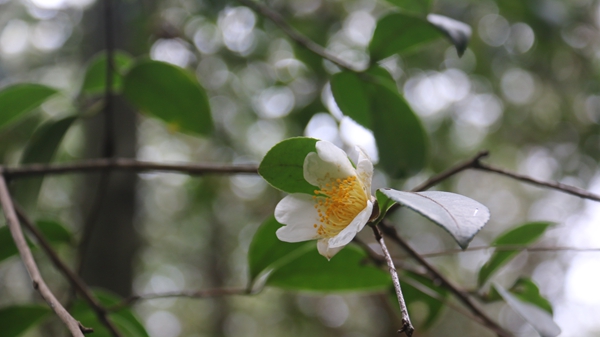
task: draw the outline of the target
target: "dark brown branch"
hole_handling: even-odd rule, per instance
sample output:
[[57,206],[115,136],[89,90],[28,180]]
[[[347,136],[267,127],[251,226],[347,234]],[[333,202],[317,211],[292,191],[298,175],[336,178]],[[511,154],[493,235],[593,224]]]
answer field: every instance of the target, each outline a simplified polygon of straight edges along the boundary
[[355,72],[359,71],[352,66],[352,65],[330,53],[324,48],[297,31],[292,27],[277,13],[265,5],[251,0],[238,0],[239,3],[251,8],[262,16],[267,18],[280,28],[280,29],[294,41],[308,50],[324,59],[328,60],[340,67]]
[[100,321],[111,333],[114,337],[122,337],[122,334],[118,330],[114,324],[108,317],[108,312],[98,301],[91,292],[83,280],[75,273],[61,260],[48,241],[34,224],[29,219],[20,208],[16,208],[16,212],[21,220],[25,228],[34,236],[36,240],[55,266],[90,306]]
[[200,290],[188,291],[169,292],[161,293],[156,293],[139,295],[135,295],[128,298],[108,309],[111,311],[116,311],[139,301],[163,298],[184,297],[186,298],[201,299],[227,296],[240,295],[250,295],[252,294],[247,288],[217,288],[213,289]]
[[371,226],[376,239],[380,245],[384,255],[388,268],[390,275],[391,275],[394,287],[398,300],[400,308],[401,314],[402,326],[398,333],[404,332],[408,337],[411,337],[414,331],[414,328],[411,322],[401,288],[399,278],[391,256],[386,246],[385,242],[381,233],[377,225],[373,224]]
[[43,279],[23,234],[17,215],[15,211],[13,202],[6,184],[1,167],[0,168],[0,201],[7,221],[7,225],[11,233],[24,265],[28,272],[32,281],[34,290],[35,288],[56,314],[64,323],[74,337],[84,337],[83,331],[88,332],[91,330],[83,327],[78,321],[74,319],[56,298]]
[[472,166],[473,169],[500,174],[511,178],[517,180],[527,183],[543,187],[554,189],[569,194],[596,201],[600,201],[600,196],[598,195],[576,187],[557,182],[548,182],[524,175],[508,171],[504,169],[494,167],[490,165],[478,162]]
[[439,281],[442,286],[446,288],[476,316],[480,318],[483,324],[501,337],[509,337],[513,335],[501,327],[495,322],[484,312],[478,306],[468,294],[457,287],[416,251],[400,236],[398,234],[395,228],[384,220],[380,223],[380,227],[383,233],[390,238],[406,251],[410,257],[414,259],[420,264],[427,269],[428,273],[435,279]]
[[456,165],[446,170],[439,174],[433,176],[423,183],[416,187],[411,190],[412,192],[423,191],[428,189],[449,178],[459,173],[468,169],[473,168],[480,165],[480,160],[488,156],[490,151],[484,150],[475,155],[474,157]]
[[6,177],[11,179],[30,176],[54,174],[79,173],[103,171],[106,170],[130,170],[138,172],[156,171],[173,172],[192,175],[221,174],[258,174],[258,168],[253,165],[200,164],[170,164],[138,161],[133,159],[119,158],[105,158],[101,159],[93,159],[74,163],[53,165],[39,164],[26,165],[14,168],[5,168],[4,172]]

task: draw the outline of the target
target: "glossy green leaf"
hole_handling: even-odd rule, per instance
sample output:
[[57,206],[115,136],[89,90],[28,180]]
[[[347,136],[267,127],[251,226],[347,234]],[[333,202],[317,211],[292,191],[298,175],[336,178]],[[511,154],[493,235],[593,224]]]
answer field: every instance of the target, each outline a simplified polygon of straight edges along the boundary
[[[96,55],[90,62],[87,68],[82,87],[82,91],[92,94],[103,93],[105,89],[106,81],[106,70],[107,64],[106,57],[106,53],[103,52]],[[117,92],[121,89],[123,80],[122,76],[132,64],[133,60],[129,54],[121,51],[114,52],[114,64],[116,68],[116,72],[113,72],[113,90]]]
[[[43,163],[47,163],[51,162],[65,135],[77,117],[71,116],[56,120],[48,121],[37,129],[27,144],[21,159],[21,164]],[[13,184],[12,188],[14,197],[24,208],[29,209],[35,205],[43,182],[43,177],[28,177],[20,179]]]
[[337,104],[342,112],[360,124],[370,129],[372,124],[371,119],[370,104],[368,94],[365,90],[363,83],[358,74],[347,71],[343,71],[332,76],[331,81],[331,90]]
[[313,248],[282,266],[275,269],[269,276],[266,282],[267,285],[288,290],[323,292],[348,291],[372,291],[384,289],[391,286],[391,279],[389,274],[369,264],[365,252],[353,246],[346,246],[329,261],[319,254],[315,242],[312,242]]
[[16,120],[36,108],[51,96],[57,93],[57,90],[43,85],[35,84],[16,84],[3,88],[0,92],[0,128],[1,128]]
[[258,276],[263,272],[278,265],[282,265],[291,258],[305,252],[309,247],[314,249],[314,245],[306,242],[295,243],[291,243],[280,241],[275,234],[276,230],[285,225],[279,223],[274,217],[270,217],[259,227],[254,235],[249,248],[248,257],[250,280],[251,283],[255,281]]
[[[115,324],[117,328],[124,336],[131,337],[149,337],[144,327],[133,313],[131,309],[124,308],[117,311],[111,312],[108,316]],[[70,310],[71,314],[85,326],[94,329],[93,337],[112,337],[112,334],[99,321],[93,310],[89,307],[85,301],[78,299]],[[122,302],[120,298],[105,291],[95,290],[94,294],[103,306],[110,307]]]
[[[409,307],[415,303],[423,303],[427,308],[427,312],[425,317],[422,321],[423,328],[427,329],[432,326],[443,311],[445,305],[443,301],[448,295],[449,293],[446,289],[436,284],[429,279],[420,275],[407,271],[403,271],[401,279],[401,286],[405,301]],[[396,296],[394,292],[394,298]]]
[[401,54],[412,52],[422,45],[443,36],[442,32],[426,20],[420,17],[405,13],[392,13],[385,16],[378,21],[369,47],[372,62],[377,61],[398,53]]
[[448,17],[436,14],[427,14],[427,20],[444,34],[456,48],[458,55],[462,56],[467,47],[472,34],[472,31],[470,26],[463,22],[458,21]]
[[[404,54],[412,52],[423,45],[436,39],[442,37],[446,37],[450,42],[454,44],[459,55],[463,54],[469,42],[472,32],[470,26],[464,23],[441,15],[433,14],[429,14],[426,19],[420,16],[402,12],[400,13],[392,13],[380,19],[378,22],[369,47],[371,58],[374,62],[380,60],[395,54]],[[397,1],[406,4],[410,2],[407,0],[387,0],[390,1]]]
[[419,171],[427,164],[428,144],[427,135],[419,119],[406,102],[399,94],[394,81],[386,70],[380,67],[372,67],[364,74],[360,75],[348,72],[340,72],[334,76],[331,83],[333,95],[342,112],[363,126],[372,130],[378,147],[381,166],[393,177],[402,178],[413,174]]
[[385,188],[379,190],[389,198],[415,211],[429,219],[443,228],[450,234],[463,249],[467,247],[469,243],[472,239],[487,222],[490,217],[490,213],[487,207],[476,201],[467,197],[454,193],[434,191],[412,192],[397,191],[392,189]]
[[[492,246],[513,245],[526,245],[535,242],[545,231],[551,224],[547,222],[531,222],[513,229],[499,236],[492,244]],[[495,272],[518,254],[520,250],[506,250],[500,251],[496,250],[484,266],[479,270],[478,281],[479,286],[482,286],[490,277]]]
[[177,66],[162,62],[146,60],[137,64],[124,76],[123,96],[143,112],[164,121],[171,130],[180,131],[198,135],[208,135],[213,129],[211,114],[207,96],[204,90],[193,76]]
[[516,312],[523,318],[543,337],[555,337],[561,334],[561,328],[554,322],[551,315],[546,311],[537,306],[527,302],[524,302],[517,297],[496,284],[494,284],[496,290],[506,302],[510,308]]
[[385,86],[374,84],[374,91],[370,93],[373,125],[372,129],[379,152],[380,164],[386,172],[395,178],[407,177],[420,171],[425,167],[428,157],[428,137],[419,119],[406,102],[397,92],[391,90]]
[[386,0],[390,3],[402,10],[410,12],[419,13],[423,14],[428,12],[431,4],[431,0]]
[[263,159],[259,167],[258,172],[269,184],[278,189],[288,193],[300,193],[313,194],[316,187],[308,183],[304,178],[303,172],[304,158],[311,152],[316,152],[315,144],[319,140],[305,137],[297,137],[284,140],[270,149]]
[[0,308],[0,335],[3,337],[16,337],[21,335],[34,326],[41,322],[41,320],[51,312],[50,308],[46,306],[36,305],[24,305],[22,306],[13,306],[2,308]]

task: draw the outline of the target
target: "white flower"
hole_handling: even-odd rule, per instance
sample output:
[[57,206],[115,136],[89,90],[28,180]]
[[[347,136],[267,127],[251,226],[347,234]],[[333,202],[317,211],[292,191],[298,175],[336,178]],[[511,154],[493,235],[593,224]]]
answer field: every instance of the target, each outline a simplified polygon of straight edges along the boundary
[[297,242],[318,239],[317,245],[319,253],[329,259],[350,242],[369,220],[373,206],[373,198],[370,193],[373,170],[373,165],[366,155],[358,148],[359,157],[355,169],[344,151],[328,141],[317,141],[316,146],[317,153],[312,152],[307,155],[304,161],[303,172],[305,180],[320,189],[314,191],[313,195],[298,193],[290,194],[280,201],[275,210],[275,218],[281,223],[287,225],[278,229],[276,233],[279,239],[286,242]]

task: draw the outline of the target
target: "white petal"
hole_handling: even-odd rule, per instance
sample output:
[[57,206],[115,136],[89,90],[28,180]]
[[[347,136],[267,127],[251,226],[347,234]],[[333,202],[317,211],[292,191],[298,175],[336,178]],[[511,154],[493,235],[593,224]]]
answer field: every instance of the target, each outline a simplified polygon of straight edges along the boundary
[[344,151],[328,141],[318,141],[316,144],[317,153],[311,152],[306,156],[303,167],[304,177],[309,183],[316,186],[320,186],[325,184],[324,178],[327,176],[331,179],[335,179],[339,178],[343,179],[350,176],[355,176],[356,172],[347,155]]
[[331,248],[343,247],[352,241],[352,240],[357,234],[365,225],[368,221],[371,215],[373,207],[373,203],[371,201],[367,201],[367,205],[353,220],[350,224],[334,237],[328,240],[328,246]]
[[320,254],[321,255],[325,257],[329,260],[343,248],[343,246],[335,248],[331,248],[328,243],[328,239],[322,239],[317,242],[317,247]]
[[317,210],[314,207],[315,203],[311,195],[296,193],[287,196],[278,203],[275,210],[275,217],[278,222],[287,225],[277,230],[276,234],[281,241],[290,242],[299,242],[318,238],[317,231],[313,225],[319,221]]
[[355,148],[358,153],[358,159],[356,172],[358,177],[361,181],[365,187],[365,192],[369,195],[371,195],[371,183],[373,175],[373,165],[367,154],[359,147],[357,145]]

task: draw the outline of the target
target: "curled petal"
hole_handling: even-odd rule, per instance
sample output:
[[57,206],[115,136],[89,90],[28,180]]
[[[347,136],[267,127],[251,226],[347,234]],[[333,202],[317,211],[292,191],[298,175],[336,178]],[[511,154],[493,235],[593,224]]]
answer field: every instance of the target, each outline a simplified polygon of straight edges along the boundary
[[339,234],[332,238],[328,240],[328,246],[331,248],[335,248],[342,247],[346,245],[352,241],[352,240],[365,225],[368,221],[371,215],[373,207],[373,203],[369,200],[367,203],[367,207],[359,213],[347,227],[342,230]]
[[371,183],[373,175],[373,165],[371,161],[367,155],[360,147],[356,146],[355,148],[358,153],[357,169],[356,170],[357,175],[360,180],[365,188],[365,192],[369,195],[371,194]]
[[317,243],[317,247],[320,255],[324,256],[325,257],[329,260],[343,248],[343,246],[334,248],[330,247],[327,239],[320,239]]
[[289,195],[280,201],[276,207],[275,212],[275,217],[278,222],[287,225],[277,230],[277,236],[281,241],[290,242],[297,242],[311,240],[319,237],[313,225],[319,221],[318,215],[314,207],[314,201],[310,195],[297,193]]
[[313,185],[318,186],[322,185],[325,177],[332,179],[340,178],[341,179],[351,176],[355,176],[356,172],[345,152],[330,142],[324,141],[318,141],[316,144],[317,153],[311,152],[306,156],[303,167],[304,177],[306,181]]

